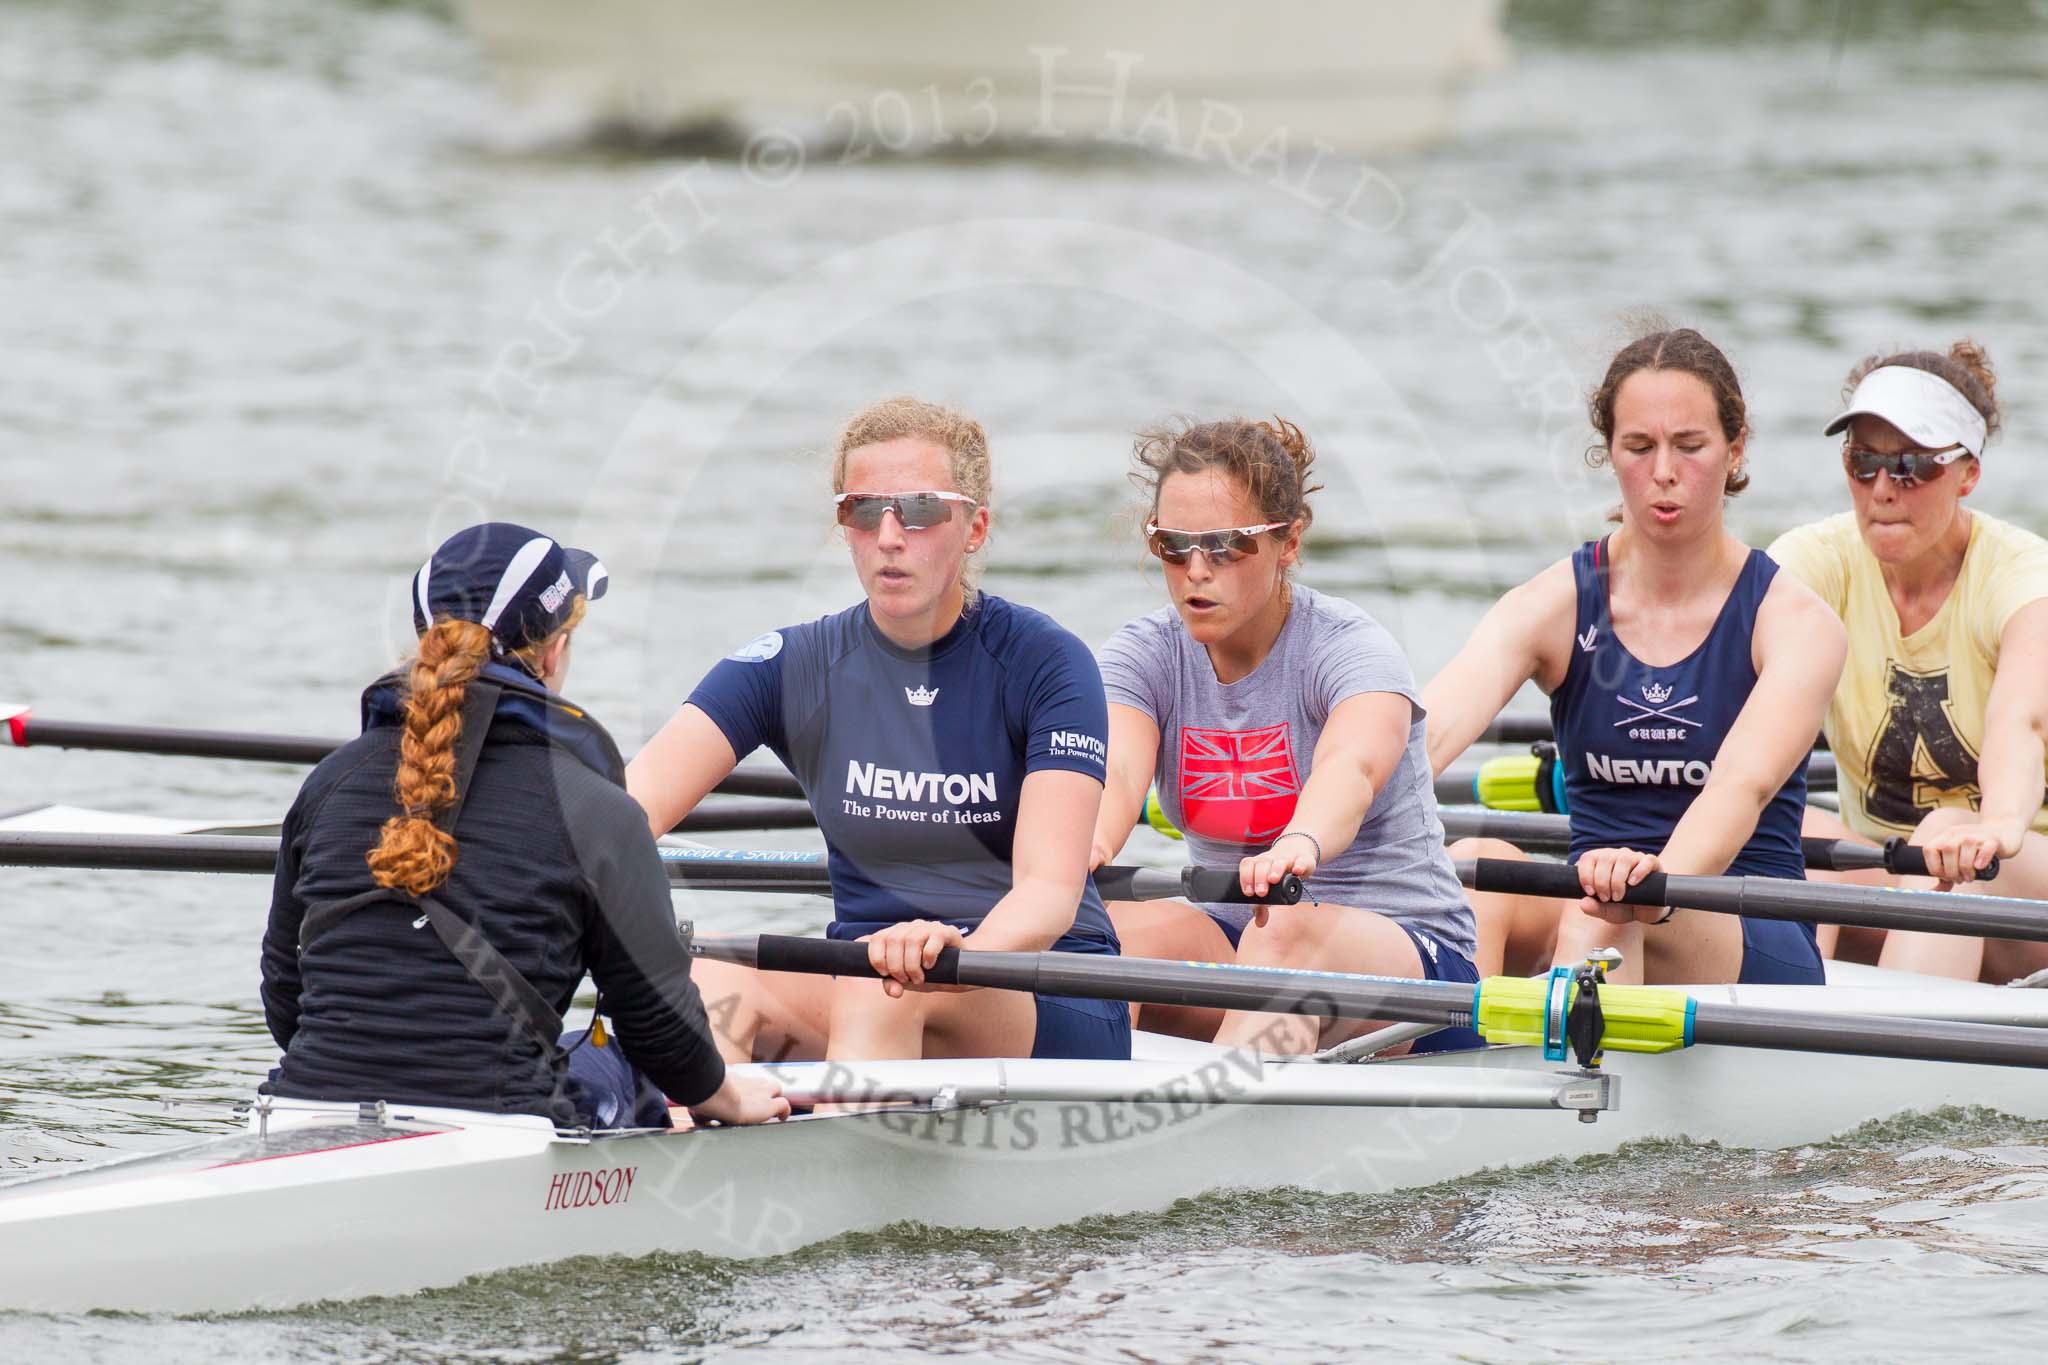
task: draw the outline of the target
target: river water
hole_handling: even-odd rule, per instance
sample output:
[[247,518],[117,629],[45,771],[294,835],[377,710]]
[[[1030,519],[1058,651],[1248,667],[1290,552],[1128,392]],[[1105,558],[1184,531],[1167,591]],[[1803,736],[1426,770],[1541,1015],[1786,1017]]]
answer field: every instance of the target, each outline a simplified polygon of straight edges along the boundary
[[[825,524],[820,450],[852,407],[905,389],[960,404],[987,422],[997,450],[999,523],[986,581],[1098,640],[1161,597],[1137,550],[1122,467],[1132,426],[1173,413],[1283,412],[1318,440],[1326,472],[1305,574],[1386,620],[1427,677],[1497,592],[1598,530],[1611,491],[1583,463],[1582,393],[1640,308],[1698,324],[1734,355],[1751,390],[1755,482],[1731,517],[1756,542],[1842,502],[1825,421],[1849,363],[1874,346],[1978,336],[2002,365],[2008,434],[1989,460],[1979,506],[2042,529],[2048,242],[2048,17],[2024,5],[1720,3],[1658,18],[1627,6],[1517,5],[1513,64],[1470,92],[1446,146],[1372,166],[1277,167],[1169,142],[1117,156],[1029,146],[989,159],[840,166],[832,155],[648,156],[569,144],[500,110],[466,36],[435,7],[294,1],[16,3],[0,16],[0,618],[0,695],[58,717],[344,733],[360,686],[404,646],[403,579],[441,534],[483,514],[535,523],[604,553],[617,585],[583,634],[571,690],[633,747],[716,656],[762,629],[845,604],[855,587]],[[897,1229],[758,1263],[659,1258],[500,1276],[440,1294],[283,1316],[190,1321],[0,1316],[0,1359],[668,1360],[757,1350],[824,1355],[920,1349],[1038,1359],[1318,1358],[1375,1346],[1418,1358],[2037,1358],[2048,1277],[2048,1141],[1988,1110],[1897,1122],[1789,1153],[1668,1144],[1379,1199],[1215,1195],[1157,1214],[1016,1236]],[[245,878],[13,870],[0,879],[0,1171],[21,1171],[206,1134],[273,1060],[254,994],[264,886]],[[0,760],[0,808],[53,801],[210,818],[281,811],[299,778],[289,767],[31,751]],[[816,930],[819,901],[678,897],[708,927]]]

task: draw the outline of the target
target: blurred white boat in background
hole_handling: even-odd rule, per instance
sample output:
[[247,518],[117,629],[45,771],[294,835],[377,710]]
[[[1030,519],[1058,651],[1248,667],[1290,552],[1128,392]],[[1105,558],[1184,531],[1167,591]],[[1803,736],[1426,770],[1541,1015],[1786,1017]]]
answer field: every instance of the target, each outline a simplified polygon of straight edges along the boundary
[[544,128],[658,140],[704,134],[741,137],[782,134],[856,158],[884,152],[1127,144],[1244,164],[1254,157],[1305,160],[1318,142],[1348,155],[1375,154],[1424,146],[1446,134],[1459,87],[1507,60],[1500,24],[1504,0],[1288,0],[1257,6],[1220,0],[1045,0],[1036,4],[938,3],[934,0],[767,0],[745,5],[662,0],[457,0],[461,16],[479,41],[508,104]]

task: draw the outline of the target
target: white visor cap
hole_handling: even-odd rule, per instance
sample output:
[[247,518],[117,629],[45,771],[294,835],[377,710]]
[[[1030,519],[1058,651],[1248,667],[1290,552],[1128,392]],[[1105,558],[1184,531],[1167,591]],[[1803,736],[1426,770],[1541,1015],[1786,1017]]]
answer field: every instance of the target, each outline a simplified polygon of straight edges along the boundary
[[1856,386],[1846,409],[1825,428],[1824,434],[1835,435],[1859,415],[1871,415],[1883,420],[1926,449],[1935,450],[1961,445],[1973,456],[1981,456],[1987,437],[1987,422],[1966,396],[1940,376],[1909,366],[1886,365],[1873,370]]

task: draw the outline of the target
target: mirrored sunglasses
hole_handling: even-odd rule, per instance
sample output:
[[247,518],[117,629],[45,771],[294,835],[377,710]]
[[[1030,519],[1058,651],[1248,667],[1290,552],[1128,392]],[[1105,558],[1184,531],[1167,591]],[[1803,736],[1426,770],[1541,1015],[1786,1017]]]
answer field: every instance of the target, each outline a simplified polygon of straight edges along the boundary
[[946,491],[920,491],[890,494],[844,492],[834,497],[838,525],[866,532],[879,528],[885,512],[894,512],[904,531],[916,531],[943,524],[951,519],[953,506],[959,503],[971,508],[980,506],[977,500],[964,494]]
[[1212,566],[1228,565],[1241,555],[1258,554],[1260,534],[1286,528],[1290,523],[1282,522],[1243,527],[1196,531],[1165,528],[1148,521],[1145,530],[1148,548],[1164,562],[1177,565],[1186,563],[1195,551],[1200,550]]
[[1844,464],[1851,476],[1859,482],[1872,483],[1880,471],[1888,473],[1894,482],[1903,487],[1910,487],[1939,478],[1947,465],[1970,453],[1959,444],[1936,451],[1920,451],[1890,454],[1853,446],[1844,447]]

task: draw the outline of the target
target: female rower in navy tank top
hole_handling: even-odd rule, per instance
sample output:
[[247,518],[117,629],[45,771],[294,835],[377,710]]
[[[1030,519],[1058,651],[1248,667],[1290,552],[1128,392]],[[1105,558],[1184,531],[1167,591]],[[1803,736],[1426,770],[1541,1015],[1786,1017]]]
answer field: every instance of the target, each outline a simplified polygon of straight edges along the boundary
[[901,397],[870,406],[841,432],[832,467],[833,502],[866,598],[837,614],[760,635],[717,664],[627,769],[628,786],[658,830],[670,829],[755,747],[769,747],[802,783],[827,845],[835,914],[828,935],[863,942],[882,981],[769,972],[705,961],[696,970],[727,1061],[761,1058],[906,1058],[950,1056],[1129,1057],[1130,1013],[1122,1003],[925,985],[924,974],[944,948],[1117,953],[1117,940],[1089,873],[1088,853],[1106,765],[1107,715],[1101,679],[1087,646],[1044,615],[975,589],[971,561],[989,536],[990,460],[984,429],[969,418],[929,403]]
[[[1650,333],[1620,350],[1590,403],[1599,463],[1612,464],[1622,499],[1619,528],[1506,594],[1426,692],[1432,766],[1438,773],[1473,741],[1526,680],[1548,692],[1570,808],[1572,853],[1585,895],[1576,908],[1528,898],[1478,895],[1482,971],[1525,972],[1611,945],[1624,953],[1623,981],[1819,983],[1822,969],[1811,926],[1616,903],[1625,890],[1655,871],[1804,878],[1800,836],[1807,756],[1841,672],[1847,644],[1840,622],[1810,590],[1725,529],[1724,500],[1745,487],[1746,411],[1733,368],[1718,348],[1690,328]],[[1497,841],[1467,841],[1453,856],[1521,856]]]

